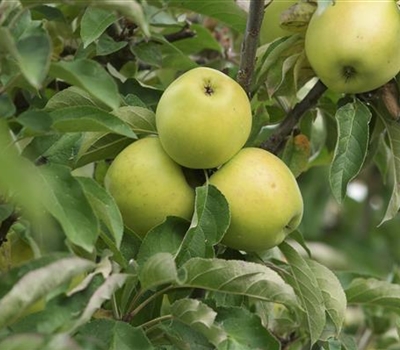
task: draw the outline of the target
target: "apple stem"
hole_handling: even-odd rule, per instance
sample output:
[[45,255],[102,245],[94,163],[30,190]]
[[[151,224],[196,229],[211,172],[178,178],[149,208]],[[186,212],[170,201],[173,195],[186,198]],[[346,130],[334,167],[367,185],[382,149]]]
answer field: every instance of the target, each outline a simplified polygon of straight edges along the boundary
[[251,88],[250,90],[256,59],[256,53],[258,46],[258,40],[261,26],[264,14],[264,0],[252,0],[250,3],[244,39],[242,43],[239,67],[237,78],[238,82],[246,92],[250,97]]
[[285,118],[270,137],[260,145],[260,147],[273,153],[276,154],[278,153],[283,145],[286,138],[292,131],[298,123],[303,115],[310,109],[316,105],[319,99],[322,95],[328,88],[319,80],[317,82],[303,99],[295,105],[293,109],[289,111]]

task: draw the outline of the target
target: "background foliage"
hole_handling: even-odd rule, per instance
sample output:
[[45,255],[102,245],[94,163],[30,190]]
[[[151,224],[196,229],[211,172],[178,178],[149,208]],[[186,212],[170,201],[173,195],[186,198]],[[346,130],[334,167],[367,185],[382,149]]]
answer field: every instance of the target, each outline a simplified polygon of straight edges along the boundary
[[[103,187],[103,178],[111,160],[127,145],[144,136],[156,133],[154,110],[163,91],[180,73],[200,65],[219,69],[234,78],[238,76],[248,14],[233,1],[150,0],[146,1],[1,1],[0,6],[0,267],[0,349],[10,349],[279,349],[399,349],[400,274],[397,265],[400,260],[400,242],[398,238],[400,195],[400,129],[395,112],[397,82],[367,94],[344,96],[325,91],[314,105],[310,105],[275,152],[288,164],[299,181],[306,206],[301,228],[277,248],[257,255],[226,249],[218,244],[229,224],[230,214],[225,198],[213,187],[205,185],[196,188],[196,219],[191,223],[172,217],[149,232],[143,240],[125,228],[114,200]],[[254,120],[249,145],[265,147],[277,134],[277,126],[305,100],[316,79],[305,58],[302,31],[259,47],[250,91]]]

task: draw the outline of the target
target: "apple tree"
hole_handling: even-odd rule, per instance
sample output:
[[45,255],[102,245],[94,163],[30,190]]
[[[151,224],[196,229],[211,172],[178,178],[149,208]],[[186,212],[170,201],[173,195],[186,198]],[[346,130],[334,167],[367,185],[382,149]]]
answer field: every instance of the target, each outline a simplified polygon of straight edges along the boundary
[[[276,350],[327,349],[398,349],[400,328],[400,232],[400,96],[399,92],[400,50],[400,9],[395,1],[296,0],[291,1],[139,0],[4,0],[0,2],[0,350],[213,349],[269,349]],[[238,171],[221,164],[205,169],[192,169],[173,162],[157,141],[161,99],[164,114],[180,112],[163,94],[178,77],[198,67],[209,67],[239,84],[253,120],[242,149],[268,154],[273,183],[289,191],[265,195],[265,176],[237,178]],[[294,226],[284,225],[284,235],[262,250],[266,229],[294,204],[302,212]],[[199,134],[207,145],[217,124],[199,121],[184,130],[184,117],[176,125],[189,140]],[[234,159],[244,174],[259,174],[260,162]],[[234,131],[219,139],[218,150],[238,143]],[[120,157],[127,150],[137,149],[148,142],[137,161]],[[239,186],[253,191],[250,199],[236,206]],[[199,111],[198,101],[179,94],[177,101],[189,101],[186,111]],[[235,227],[241,237],[233,246],[227,238]],[[263,208],[252,217],[252,205],[265,197]],[[177,197],[183,199],[175,212],[168,211]],[[109,183],[123,178],[127,180],[115,190]],[[227,110],[210,111],[215,119]],[[178,151],[191,151],[184,141]],[[251,224],[238,225],[238,217]],[[284,171],[276,174],[274,162]],[[174,137],[167,140],[174,147]]]

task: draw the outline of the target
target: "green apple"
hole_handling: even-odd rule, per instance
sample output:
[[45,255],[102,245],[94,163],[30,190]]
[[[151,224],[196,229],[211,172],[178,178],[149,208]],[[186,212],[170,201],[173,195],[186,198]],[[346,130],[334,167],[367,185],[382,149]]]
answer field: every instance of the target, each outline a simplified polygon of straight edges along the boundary
[[288,167],[281,159],[269,152],[258,148],[244,148],[211,176],[209,182],[220,190],[227,200],[230,208],[231,216],[231,223],[222,241],[226,246],[236,249],[247,251],[262,251],[273,247],[281,243],[290,232],[297,228],[301,221],[303,213],[303,202],[301,193],[295,178]]
[[291,6],[297,2],[297,0],[273,0],[271,4],[266,7],[262,24],[260,32],[260,44],[263,45],[271,42],[280,37],[287,36],[293,34],[293,32],[286,29],[281,26],[281,14]]
[[324,10],[318,9],[312,17],[307,30],[305,40],[305,51],[311,66],[316,74],[327,87],[333,91],[341,93],[361,93],[375,89],[383,85],[396,75],[400,70],[400,10],[394,0],[365,0],[361,1],[347,0],[336,0],[334,5],[330,5]]
[[247,140],[251,131],[252,119],[251,106],[247,95],[240,85],[230,77],[215,69],[204,67],[199,67],[186,72],[170,84],[164,92],[158,104],[156,112],[156,125],[161,143],[167,154],[179,164],[188,168],[199,169],[214,168],[226,162],[242,148]]
[[117,155],[107,172],[105,179],[105,186],[115,200],[121,212],[125,225],[141,236],[145,235],[150,229],[164,221],[167,216],[176,216],[188,219],[192,216],[194,205],[194,189],[187,184],[182,168],[171,159],[164,151],[157,137],[147,137],[134,142]]

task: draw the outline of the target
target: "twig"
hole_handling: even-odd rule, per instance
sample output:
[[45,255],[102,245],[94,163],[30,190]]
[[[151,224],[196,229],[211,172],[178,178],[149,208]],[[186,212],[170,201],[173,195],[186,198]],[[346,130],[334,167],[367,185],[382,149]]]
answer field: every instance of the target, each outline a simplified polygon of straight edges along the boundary
[[304,114],[306,112],[311,108],[316,105],[319,99],[326,90],[327,88],[319,79],[317,82],[304,98],[304,99],[295,105],[293,109],[289,112],[284,120],[280,124],[272,135],[265,141],[259,146],[275,154],[277,154],[281,148],[287,136],[288,136]]
[[197,35],[196,34],[196,33],[190,29],[190,27],[188,23],[182,28],[182,29],[177,32],[172,33],[164,35],[164,38],[169,42],[173,42],[178,41],[184,39],[191,38]]
[[239,68],[237,79],[238,83],[241,85],[248,95],[250,95],[250,90],[256,59],[256,50],[257,52],[259,34],[264,14],[264,0],[252,0],[250,3],[249,11],[244,39],[242,44]]

